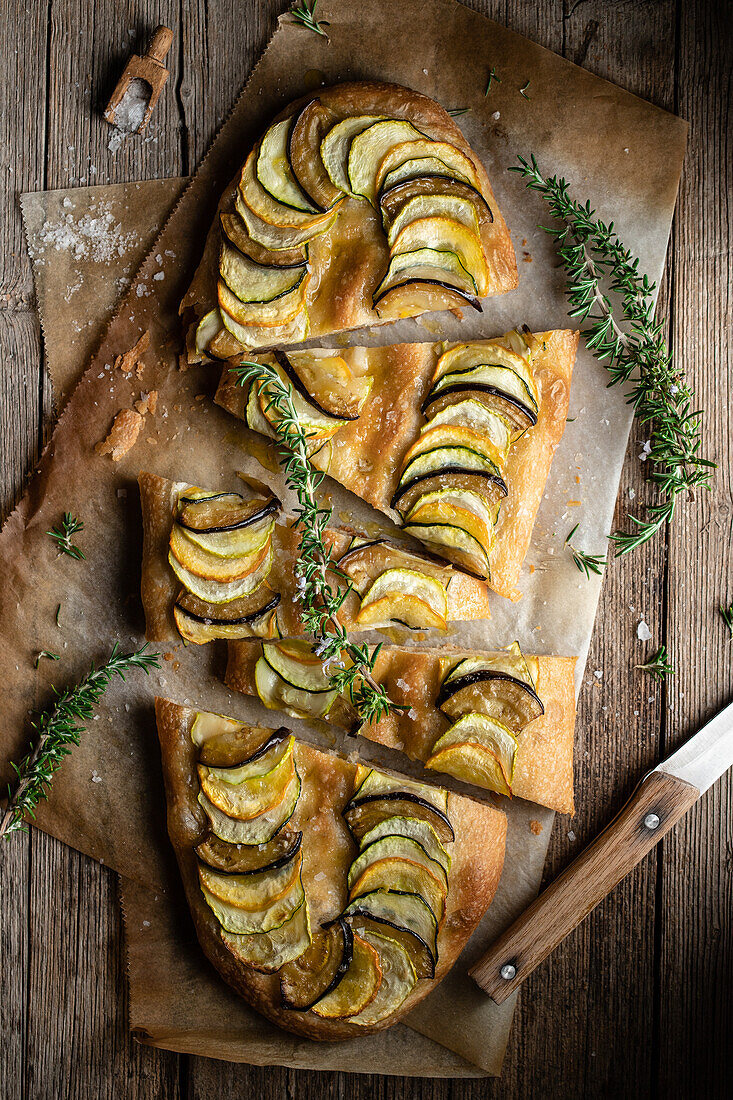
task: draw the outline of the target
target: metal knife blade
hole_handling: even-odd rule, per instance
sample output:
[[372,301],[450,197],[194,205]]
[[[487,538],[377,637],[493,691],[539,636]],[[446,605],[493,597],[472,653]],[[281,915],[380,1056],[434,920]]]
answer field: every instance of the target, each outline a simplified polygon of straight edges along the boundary
[[733,765],[733,702],[721,711],[678,749],[653,770],[675,776],[695,786],[702,794],[727,770]]

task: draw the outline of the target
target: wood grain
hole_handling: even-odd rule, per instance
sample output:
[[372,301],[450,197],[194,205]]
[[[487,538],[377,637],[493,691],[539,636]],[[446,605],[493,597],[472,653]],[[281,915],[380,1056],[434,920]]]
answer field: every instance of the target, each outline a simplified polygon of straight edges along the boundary
[[[722,780],[689,816],[528,980],[522,995],[501,1082],[436,1082],[253,1068],[141,1049],[127,1036],[119,920],[111,876],[103,869],[44,836],[18,837],[0,850],[0,967],[0,1095],[13,1099],[45,1097],[245,1097],[298,1100],[487,1097],[722,1097],[730,1047],[733,932],[731,780]],[[732,694],[731,649],[716,608],[733,597],[730,552],[733,517],[730,438],[731,376],[726,344],[730,329],[730,49],[725,7],[710,0],[546,0],[467,0],[472,7],[665,108],[676,110],[692,122],[691,147],[662,295],[680,363],[693,376],[708,417],[708,447],[721,465],[714,492],[693,505],[665,538],[611,565],[607,572],[579,710],[577,763],[578,815],[555,826],[546,875],[555,875],[619,808],[642,773]],[[4,515],[20,493],[51,411],[17,200],[18,191],[189,173],[199,160],[273,28],[286,0],[139,0],[133,5],[104,0],[5,0],[0,31],[5,70],[0,95],[0,339],[4,368],[0,382],[0,507]],[[175,29],[170,78],[146,135],[112,153],[101,113],[130,52],[143,53],[151,31],[161,21]],[[639,429],[630,444],[616,518],[650,497],[637,456],[645,436]],[[679,670],[667,690],[631,668],[665,641]],[[642,616],[654,638],[644,647],[635,634]],[[487,68],[499,63],[486,40]]]
[[[469,972],[478,985],[500,1005],[525,981],[534,970],[650,851],[700,797],[697,788],[674,776],[652,771],[641,783],[616,817],[564,870],[499,938]],[[503,974],[504,968],[511,969],[511,975]]]

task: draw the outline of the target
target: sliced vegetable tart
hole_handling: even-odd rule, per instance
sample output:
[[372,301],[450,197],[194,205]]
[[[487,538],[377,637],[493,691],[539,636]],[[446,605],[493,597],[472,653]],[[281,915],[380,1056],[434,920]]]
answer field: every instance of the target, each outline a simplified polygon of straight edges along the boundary
[[180,309],[188,324],[188,360],[229,359],[250,348],[295,344],[306,338],[436,310],[467,307],[481,311],[480,299],[505,292],[517,286],[517,268],[509,232],[498,208],[486,172],[449,113],[428,97],[393,84],[363,82],[332,86],[291,104],[275,119],[250,152],[239,175],[225,191],[198,270]]
[[158,699],[156,712],[165,779],[169,831],[201,947],[224,979],[256,1009],[285,1029],[319,1041],[344,1039],[390,1027],[431,991],[451,967],[493,898],[503,866],[506,818],[495,808],[435,787],[352,763],[297,740],[286,729],[262,729]]

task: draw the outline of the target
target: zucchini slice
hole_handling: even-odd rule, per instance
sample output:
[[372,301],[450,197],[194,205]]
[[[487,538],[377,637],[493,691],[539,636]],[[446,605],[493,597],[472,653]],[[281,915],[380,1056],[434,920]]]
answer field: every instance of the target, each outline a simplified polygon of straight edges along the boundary
[[461,381],[449,385],[434,394],[429,394],[423,403],[421,410],[425,415],[432,418],[444,410],[467,399],[481,404],[507,421],[512,429],[512,441],[516,440],[529,428],[537,423],[537,411],[528,404],[520,399],[510,396],[497,386]]
[[242,723],[228,717],[211,712],[199,711],[195,716],[191,729],[191,739],[197,746],[204,747],[208,741],[216,739],[227,743],[231,738],[235,738],[248,728]]
[[205,772],[213,780],[231,786],[238,786],[244,782],[269,776],[274,779],[273,769],[287,757],[293,757],[294,737],[282,728],[270,735],[257,751],[241,763],[220,765],[198,763],[199,773]]
[[435,629],[445,631],[447,627],[446,618],[437,613],[426,601],[415,595],[392,592],[362,606],[356,616],[356,622],[362,626],[376,628],[389,626],[393,622],[414,630],[427,629]]
[[179,580],[186,590],[205,602],[218,605],[237,600],[254,592],[263,582],[271,571],[273,556],[272,545],[270,544],[257,567],[247,574],[229,581],[222,581],[208,577],[204,577],[188,569],[177,560],[173,553],[169,552],[168,561]]
[[222,927],[227,933],[248,934],[269,932],[281,927],[297,910],[304,903],[305,895],[299,873],[289,889],[270,905],[259,909],[244,909],[231,904],[215,896],[202,883],[201,887],[204,898]]
[[[388,834],[368,844],[362,843],[360,855],[353,861],[349,870],[347,883],[349,890],[355,888],[364,872],[370,867],[384,860],[390,861],[401,860],[422,867],[437,881],[445,897],[448,890],[448,878],[444,866],[440,862],[433,859],[416,839],[402,835]],[[363,891],[355,891],[354,896]]]
[[396,568],[414,571],[437,581],[445,591],[451,576],[449,567],[428,555],[404,548],[385,539],[379,539],[363,543],[354,540],[351,547],[343,554],[338,563],[340,569],[347,574],[356,592],[362,597],[376,579],[389,569]]
[[415,281],[432,281],[444,284],[450,289],[456,289],[468,295],[476,295],[476,284],[472,275],[465,267],[455,251],[425,247],[391,256],[386,274],[372,296],[376,302],[389,289],[408,280]]
[[437,393],[447,385],[460,381],[471,381],[498,386],[511,396],[531,405],[537,412],[539,400],[529,356],[521,356],[498,343],[486,342],[458,345],[447,349],[439,358],[431,384],[431,393]]
[[233,844],[258,845],[268,843],[291,818],[299,797],[301,782],[296,770],[283,799],[276,805],[250,821],[238,820],[229,817],[208,801],[203,793],[199,793],[198,800],[209,819],[211,830],[218,838]]
[[320,155],[327,174],[334,188],[341,193],[350,193],[347,165],[348,154],[353,138],[375,123],[382,120],[382,116],[363,115],[349,117],[337,123],[327,132],[320,145]]
[[227,843],[212,835],[196,847],[196,853],[199,859],[213,869],[221,872],[243,874],[255,874],[265,870],[275,870],[290,862],[300,850],[302,841],[302,832],[294,833],[283,831],[266,844],[249,846]]
[[461,179],[481,192],[481,184],[473,160],[451,143],[423,138],[394,145],[387,153],[380,163],[376,177],[375,185],[378,192],[390,190],[396,183],[405,180],[432,174],[441,174]]
[[324,693],[332,691],[329,678],[324,672],[322,660],[313,653],[311,642],[295,640],[266,643],[262,646],[263,656],[272,669],[290,686],[313,693]]
[[274,519],[268,522],[269,530],[246,529],[235,534],[246,547],[248,540],[252,548],[228,557],[213,553],[208,549],[204,549],[176,524],[172,527],[169,543],[170,553],[174,559],[190,573],[204,579],[225,582],[238,581],[258,571],[271,549],[271,532],[274,525]]
[[544,705],[534,689],[528,684],[505,672],[486,669],[481,669],[455,678],[449,682],[444,682],[438,695],[437,704],[449,718],[455,720],[469,713],[483,714],[498,721],[516,735],[530,722],[544,713]]
[[440,864],[447,875],[450,871],[451,857],[432,825],[428,822],[414,817],[393,816],[384,819],[362,836],[359,843],[362,851],[384,837],[404,837],[418,842],[430,859]]
[[376,200],[376,177],[379,167],[387,153],[398,144],[420,139],[425,136],[406,120],[386,119],[374,123],[353,136],[349,146],[347,161],[347,175],[351,193],[364,197],[374,204]]
[[369,797],[390,795],[407,795],[419,798],[422,802],[436,807],[443,815],[447,811],[447,790],[411,780],[401,776],[394,776],[359,763],[355,777],[355,789],[346,809]]
[[360,933],[361,937],[378,951],[382,973],[382,983],[373,1001],[357,1015],[351,1018],[351,1022],[365,1026],[372,1026],[393,1015],[400,1007],[414,987],[417,980],[416,972],[406,948],[391,936],[364,929]]
[[473,447],[469,447],[459,443],[451,443],[433,447],[417,454],[406,463],[400,478],[399,486],[405,486],[418,477],[450,470],[460,469],[467,472],[477,471],[487,473],[501,481],[501,471],[496,462]]
[[421,431],[425,432],[434,427],[447,425],[465,428],[484,435],[490,439],[502,461],[505,461],[512,439],[513,429],[508,420],[493,409],[487,408],[485,404],[471,396],[467,396],[431,414],[428,426]]
[[[241,349],[269,347],[276,343],[299,342],[306,338],[309,330],[309,320],[306,306],[303,301],[300,309],[290,321],[275,325],[242,324],[225,312],[222,312],[222,319],[229,334],[235,338],[241,346],[234,352],[229,351],[223,358],[232,358],[241,353]],[[209,352],[214,355],[214,347],[210,344]]]
[[458,525],[458,517],[455,523],[426,523],[412,522],[404,525],[405,532],[422,541],[465,570],[478,576],[483,579],[491,579],[491,566],[488,552],[481,541]]
[[375,948],[359,935],[353,934],[352,958],[346,972],[336,986],[322,997],[312,1006],[312,1010],[316,1015],[326,1018],[344,1018],[352,1016],[364,1010],[374,1000],[381,985],[382,977],[379,955]]
[[[496,720],[482,714],[470,713],[459,718],[438,740],[433,747],[431,755],[425,766],[436,770],[445,771],[464,779],[465,775],[458,775],[451,768],[457,758],[464,763],[458,765],[466,772],[473,770],[483,781],[477,784],[507,795],[511,794],[517,746],[517,740],[511,730]],[[463,751],[440,758],[446,750],[468,744],[483,749],[482,754],[468,754]],[[479,770],[475,768],[476,758],[481,766]],[[492,759],[486,759],[487,753]]]
[[[261,554],[270,541],[275,523],[274,516],[269,515],[254,524],[243,525],[231,528],[207,531],[199,531],[176,522],[172,531],[182,531],[184,536],[171,537],[171,549],[176,557],[188,568],[195,572],[199,559],[192,558],[187,544],[192,543],[201,550],[217,559],[226,559],[231,567],[235,568],[234,559],[243,560]],[[220,561],[221,568],[229,570],[224,561]],[[234,579],[231,575],[224,579]]]
[[419,977],[433,977],[438,956],[437,941],[438,926],[435,916],[423,898],[415,894],[384,890],[378,890],[355,899],[348,904],[343,915],[358,926],[358,919],[363,918],[388,926],[383,930],[388,934],[392,933],[386,929],[392,928],[401,930],[410,935],[400,940],[407,948],[412,962]]
[[260,217],[245,204],[239,190],[235,196],[235,210],[241,219],[249,236],[266,250],[287,252],[305,245],[314,237],[328,230],[336,218],[336,211],[329,212],[329,218],[323,222],[319,222],[315,227],[308,223],[298,226],[275,226]]
[[473,204],[482,232],[488,229],[493,221],[493,215],[486,200],[479,190],[468,184],[455,178],[447,178],[445,174],[431,175],[421,172],[418,178],[404,180],[389,189],[381,192],[379,200],[383,216],[387,223],[391,224],[403,208],[405,204],[418,197],[451,196],[462,198]]
[[294,118],[289,118],[272,125],[265,133],[260,142],[256,164],[256,176],[262,187],[278,202],[299,211],[311,214],[323,213],[322,209],[313,205],[301,188],[294,175],[288,158],[290,135],[294,122]]
[[[333,216],[330,211],[317,213],[296,209],[274,198],[262,185],[257,176],[257,165],[259,158],[259,148],[255,147],[245,162],[239,181],[238,192],[244,206],[262,222],[276,229],[294,229],[307,232],[311,237],[331,222]],[[288,239],[287,247],[292,247],[293,242]],[[257,238],[252,232],[247,222],[249,233]]]
[[337,116],[317,98],[310,101],[295,119],[290,130],[288,145],[288,159],[293,173],[302,189],[314,205],[323,210],[332,208],[343,196],[341,190],[336,188],[331,181],[321,158],[320,147],[324,137],[337,121]]
[[289,731],[283,727],[274,731],[244,724],[210,712],[198,712],[194,721],[191,733],[192,739],[199,747],[199,763],[214,767],[226,767],[245,764],[256,759],[269,751],[272,745],[289,737]]
[[354,883],[349,896],[351,901],[378,891],[382,891],[416,895],[424,901],[434,916],[439,929],[444,916],[446,893],[439,881],[432,876],[424,866],[401,858],[386,858],[371,863]]
[[383,291],[379,299],[374,302],[374,308],[381,320],[396,320],[419,315],[427,312],[461,308],[467,304],[481,313],[482,308],[477,297],[471,293],[434,277],[424,269],[415,269],[404,274],[404,281],[400,281]]
[[425,763],[425,767],[449,774],[467,783],[511,797],[512,791],[504,773],[501,761],[493,752],[481,744],[467,742],[454,744],[434,753]]
[[307,273],[307,266],[289,267],[265,267],[250,260],[247,256],[223,242],[220,252],[219,263],[219,272],[224,282],[240,302],[246,304],[260,304],[273,302],[282,298],[300,285]]
[[362,611],[371,604],[388,595],[396,597],[407,596],[416,597],[426,603],[444,625],[447,618],[447,597],[445,585],[438,580],[414,569],[400,568],[392,568],[386,570],[378,576],[362,597],[361,605]]
[[441,447],[464,447],[486,458],[493,465],[495,473],[500,473],[506,455],[496,447],[491,437],[473,429],[453,424],[434,424],[430,421],[422,430],[417,440],[406,453],[404,460],[406,467],[415,457]]
[[250,912],[263,910],[271,907],[292,889],[294,883],[300,879],[302,864],[302,853],[298,852],[290,861],[275,869],[267,869],[251,874],[223,873],[215,870],[202,863],[198,865],[200,883],[209,895],[235,908]]
[[249,821],[268,811],[274,811],[278,804],[286,798],[296,769],[291,748],[289,752],[267,773],[232,785],[221,778],[222,770],[218,769],[211,770],[202,765],[198,766],[201,790],[206,800],[229,817],[238,820]]
[[285,1008],[301,1011],[309,1010],[315,1003],[335,989],[348,970],[353,956],[353,935],[351,927],[340,917],[314,932],[309,948],[290,964],[284,967],[280,976],[280,986],[282,1003]]
[[215,493],[198,496],[187,495],[192,491],[188,490],[178,498],[180,511],[176,522],[187,531],[214,534],[252,526],[277,513],[282,506],[275,496],[265,502],[258,500],[245,501],[238,493]]
[[310,921],[307,903],[304,897],[302,902],[291,916],[277,928],[267,932],[243,934],[229,933],[222,929],[220,934],[223,942],[235,957],[256,970],[268,973],[273,973],[300,956],[307,950],[310,944]]
[[406,224],[392,242],[391,248],[394,254],[410,252],[423,248],[430,248],[454,252],[474,279],[479,297],[483,297],[488,293],[490,282],[490,273],[480,238],[477,231],[468,228],[460,222],[448,217],[435,215],[419,218]]
[[284,269],[293,268],[304,268],[307,264],[307,249],[303,246],[287,249],[275,249],[267,248],[251,237],[240,214],[235,210],[228,213],[220,213],[220,221],[223,237],[234,248],[247,257],[254,263],[266,268],[276,267]]
[[394,168],[382,173],[382,165],[377,177],[380,195],[390,192],[401,184],[417,182],[429,179],[433,180],[440,179],[448,183],[462,183],[468,186],[475,187],[467,175],[462,174],[458,169],[452,167],[439,157],[411,157]]
[[230,319],[243,326],[256,325],[264,328],[281,326],[292,321],[304,305],[305,295],[309,280],[309,275],[301,269],[298,273],[300,277],[293,288],[269,302],[241,302],[220,277],[217,286],[218,302],[224,324]]
[[195,351],[200,354],[206,352],[210,343],[224,327],[219,310],[215,309],[205,314],[197,324],[194,340]]
[[391,248],[402,229],[415,220],[436,216],[445,217],[462,224],[477,235],[480,235],[480,228],[475,206],[470,200],[462,196],[444,195],[422,195],[411,199],[403,205],[389,226],[387,238]]
[[267,709],[278,709],[297,717],[325,718],[338,697],[338,692],[332,690],[327,692],[313,692],[292,687],[276,672],[263,656],[259,658],[255,666],[255,683],[258,696]]
[[396,793],[370,796],[355,805],[350,805],[344,810],[343,815],[352,834],[357,841],[381,822],[396,816],[408,817],[429,822],[443,843],[455,841],[455,835],[447,815],[435,806],[415,795]]
[[448,494],[429,494],[441,498],[433,501],[422,496],[405,519],[405,527],[418,526],[423,529],[429,526],[440,526],[444,525],[459,528],[478,542],[488,558],[495,542],[493,520],[489,515],[478,515],[476,509],[463,507]]

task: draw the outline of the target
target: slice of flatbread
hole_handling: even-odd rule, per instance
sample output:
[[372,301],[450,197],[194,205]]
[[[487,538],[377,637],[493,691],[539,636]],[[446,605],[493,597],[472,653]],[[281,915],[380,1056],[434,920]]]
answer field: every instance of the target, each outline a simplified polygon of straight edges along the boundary
[[[193,487],[147,472],[139,474],[143,529],[143,548],[141,590],[146,620],[146,639],[158,643],[175,642],[182,638],[173,613],[183,588],[169,562],[169,542],[179,497]],[[351,528],[327,528],[326,535],[334,561],[338,561],[351,546],[358,546],[360,540],[372,544],[368,568],[369,582],[363,583],[365,589],[389,568],[411,571],[437,580],[444,589],[448,622],[490,618],[487,586],[482,580],[436,559],[397,546],[387,535],[373,532],[367,537]],[[260,587],[260,603],[265,605],[280,597],[272,613],[241,627],[224,627],[217,636],[227,638],[227,630],[240,630],[236,637],[296,637],[305,634],[297,578],[294,573],[301,535],[281,511],[272,534],[273,557],[271,570]],[[364,629],[356,620],[360,607],[359,595],[354,591],[346,597],[340,619],[348,631]],[[210,606],[209,612],[216,615],[216,606]],[[188,635],[187,640],[196,642],[196,636]],[[364,563],[366,556],[362,551],[359,559]],[[246,491],[246,487],[240,484],[237,491]],[[430,622],[417,624],[428,628]]]
[[[226,982],[253,1007],[281,1027],[316,1040],[340,1040],[383,1029],[405,1016],[448,972],[494,896],[502,870],[506,830],[506,816],[490,805],[448,792],[446,810],[456,838],[445,846],[450,855],[445,913],[437,938],[438,958],[434,978],[420,978],[396,1012],[379,1022],[368,1026],[345,1019],[322,1018],[312,1011],[297,1011],[282,1007],[279,972],[264,973],[243,962],[225,943],[219,922],[204,898],[199,877],[199,857],[195,849],[211,835],[209,819],[199,800],[200,782],[197,767],[205,741],[195,742],[192,732],[198,711],[163,699],[155,699],[166,793],[168,828],[201,947]],[[294,838],[301,831],[302,880],[310,919],[311,934],[341,913],[348,901],[347,872],[358,851],[341,813],[354,792],[357,766],[334,754],[318,751],[303,741],[295,740],[294,759],[301,786],[295,811],[285,827]],[[218,722],[233,731],[239,727],[230,720],[207,715],[209,735]],[[274,731],[244,727],[246,735],[264,740]],[[229,734],[217,734],[218,746],[226,745]]]
[[[426,762],[437,740],[450,725],[450,721],[436,704],[446,669],[462,660],[496,656],[447,647],[440,650],[393,646],[383,646],[378,653],[373,673],[376,680],[384,685],[391,700],[406,709],[394,712],[374,723],[360,725],[354,711],[340,697],[331,709],[326,720],[372,740],[404,752],[411,758]],[[545,712],[527,724],[519,734],[512,783],[512,794],[563,813],[573,813],[573,750],[575,715],[574,670],[576,658],[544,655],[526,658],[536,669],[536,690]],[[262,651],[262,646],[231,642],[225,680],[229,687],[249,695],[259,696],[255,679],[255,667]],[[304,714],[281,704],[279,708],[300,717]]]
[[[402,470],[404,457],[426,423],[420,410],[444,344],[401,344],[390,347],[347,349],[339,352],[348,362],[352,356],[365,360],[373,385],[357,419],[340,428],[329,444],[313,455],[313,463],[351,491],[398,522],[402,520],[391,504]],[[501,505],[491,560],[490,587],[503,596],[516,599],[520,594],[516,588],[555,450],[565,430],[572,372],[579,338],[577,331],[561,330],[527,335],[533,349],[532,368],[539,395],[538,422],[511,445],[503,474],[508,492]],[[244,420],[248,390],[237,384],[234,374],[225,369],[216,396],[217,403]]]

